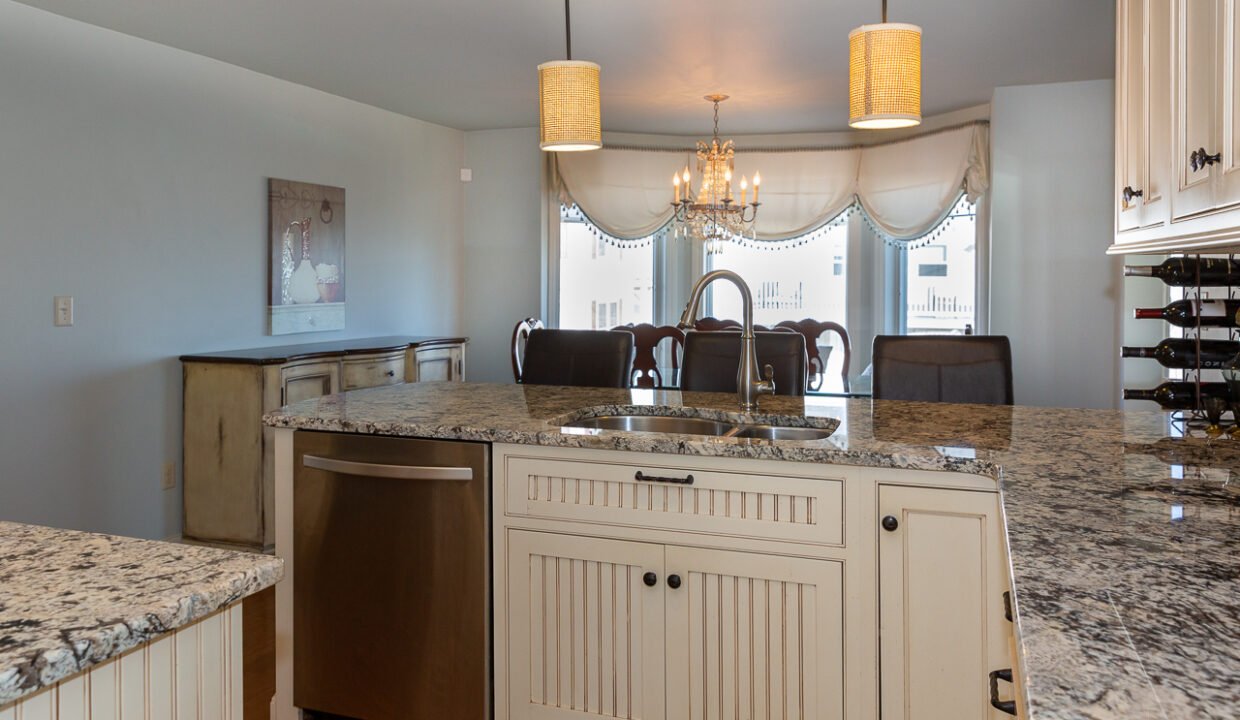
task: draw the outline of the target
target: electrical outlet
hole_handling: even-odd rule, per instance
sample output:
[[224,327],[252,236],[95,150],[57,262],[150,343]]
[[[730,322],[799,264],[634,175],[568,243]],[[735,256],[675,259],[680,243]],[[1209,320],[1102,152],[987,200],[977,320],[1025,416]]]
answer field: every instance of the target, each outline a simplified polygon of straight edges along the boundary
[[161,488],[164,490],[174,489],[176,485],[176,463],[168,462],[163,464],[161,482]]
[[72,296],[55,296],[54,301],[54,326],[59,327],[67,327],[74,325],[74,301]]

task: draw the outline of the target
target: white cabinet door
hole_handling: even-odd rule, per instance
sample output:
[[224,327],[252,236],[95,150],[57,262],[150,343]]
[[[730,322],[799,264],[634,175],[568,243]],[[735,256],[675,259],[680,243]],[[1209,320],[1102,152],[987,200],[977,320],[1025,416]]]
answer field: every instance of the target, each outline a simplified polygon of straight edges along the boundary
[[1145,0],[1118,0],[1117,5],[1117,64],[1116,169],[1116,192],[1119,197],[1117,227],[1120,232],[1140,227],[1142,223],[1143,198],[1125,194],[1136,192],[1144,193],[1145,182],[1144,171],[1147,148],[1145,39],[1146,31]]
[[843,718],[843,613],[842,562],[667,546],[667,716],[679,720],[827,720]]
[[[637,720],[661,720],[664,716],[664,548],[660,545],[511,530],[508,537],[507,580],[508,661],[499,666],[508,672],[508,716],[514,720],[569,720],[589,718],[621,718]],[[644,583],[645,573],[655,573],[654,585]]]
[[1176,171],[1175,194],[1173,200],[1173,216],[1180,218],[1210,210],[1215,206],[1213,174],[1219,170],[1219,164],[1193,167],[1191,160],[1193,152],[1220,153],[1216,100],[1220,92],[1219,73],[1220,0],[1176,0],[1177,10],[1176,47],[1176,140],[1173,160]]
[[884,485],[879,488],[879,518],[893,518],[878,528],[881,708],[883,720],[999,720],[1008,716],[989,706],[989,672],[1010,667],[1002,594],[1006,586],[997,494],[993,493]]
[[1237,90],[1240,83],[1240,3],[1236,0],[1223,0],[1220,5],[1219,64],[1221,68],[1221,86],[1219,98],[1220,136],[1215,147],[1209,151],[1221,153],[1220,163],[1212,168],[1217,176],[1215,205],[1221,207],[1240,204],[1240,94]]

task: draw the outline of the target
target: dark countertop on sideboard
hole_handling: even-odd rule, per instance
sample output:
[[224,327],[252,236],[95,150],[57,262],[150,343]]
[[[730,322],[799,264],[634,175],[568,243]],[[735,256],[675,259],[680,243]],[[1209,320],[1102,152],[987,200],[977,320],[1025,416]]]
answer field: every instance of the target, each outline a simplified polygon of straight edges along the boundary
[[181,362],[212,362],[268,365],[331,355],[367,354],[388,351],[398,351],[410,347],[425,347],[467,343],[469,338],[456,336],[384,336],[244,349],[206,353],[180,355]]

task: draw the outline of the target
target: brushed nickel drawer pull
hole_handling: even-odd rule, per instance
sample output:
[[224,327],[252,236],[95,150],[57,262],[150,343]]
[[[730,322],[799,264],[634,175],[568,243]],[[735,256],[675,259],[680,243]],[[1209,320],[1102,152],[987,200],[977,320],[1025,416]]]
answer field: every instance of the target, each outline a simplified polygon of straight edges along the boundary
[[414,480],[439,481],[471,481],[474,476],[473,469],[469,467],[417,466],[397,465],[357,462],[304,454],[302,463],[306,467],[330,472],[368,477]]
[[673,484],[686,485],[692,485],[694,482],[694,478],[691,474],[684,478],[653,476],[644,475],[640,470],[635,473],[635,480],[642,482],[649,482]]

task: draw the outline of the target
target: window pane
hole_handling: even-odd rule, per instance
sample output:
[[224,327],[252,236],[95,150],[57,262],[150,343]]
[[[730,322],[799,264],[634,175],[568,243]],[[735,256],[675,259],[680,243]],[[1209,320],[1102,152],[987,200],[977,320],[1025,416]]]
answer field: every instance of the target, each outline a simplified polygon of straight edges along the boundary
[[651,322],[653,303],[653,242],[642,247],[622,249],[597,238],[583,221],[564,221],[560,228],[559,327],[567,329],[608,329],[622,324]]
[[[751,288],[754,302],[754,323],[771,327],[782,321],[812,318],[822,321],[834,321],[846,326],[847,224],[841,224],[800,246],[773,249],[751,248],[728,242],[722,252],[707,257],[708,270],[729,269],[738,273]],[[742,320],[742,304],[739,292],[727,282],[715,282],[708,289],[708,308],[716,318]],[[827,375],[838,375],[843,353],[827,350]],[[838,335],[828,333],[819,339],[820,348],[839,344]]]
[[905,291],[904,296],[907,334],[963,334],[968,326],[975,324],[976,270],[976,225],[973,207],[962,198],[940,233],[929,245],[908,250],[905,277]]

